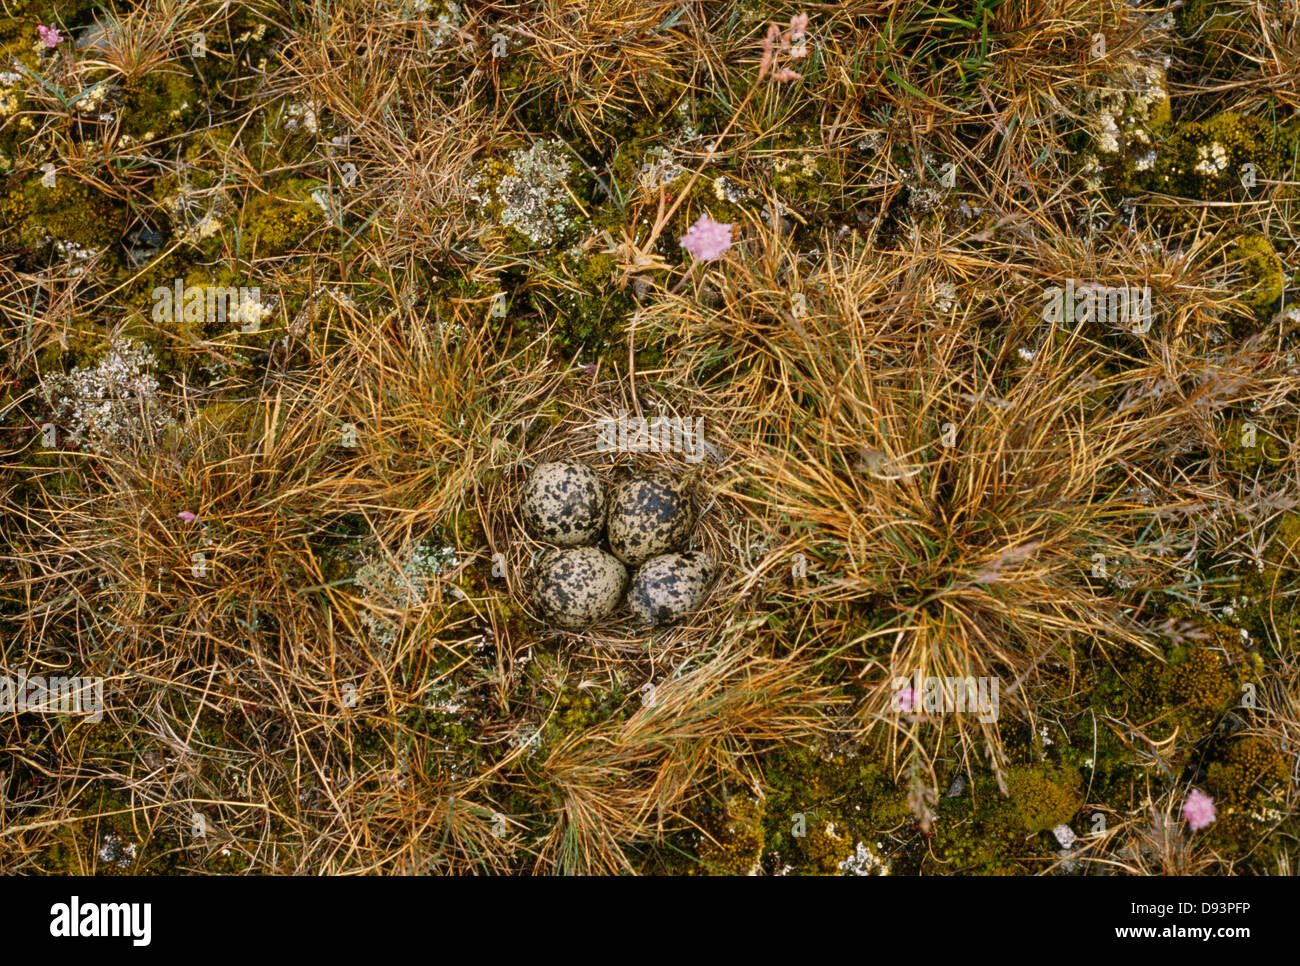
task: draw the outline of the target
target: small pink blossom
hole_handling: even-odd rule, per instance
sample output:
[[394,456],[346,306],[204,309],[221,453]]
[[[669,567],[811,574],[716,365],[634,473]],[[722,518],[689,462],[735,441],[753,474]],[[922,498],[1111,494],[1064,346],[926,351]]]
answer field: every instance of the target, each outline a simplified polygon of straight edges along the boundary
[[1217,816],[1217,811],[1212,797],[1194,788],[1187,797],[1182,808],[1183,815],[1192,829],[1197,830],[1203,829],[1215,821]]
[[777,41],[783,39],[779,26],[774,23],[770,23],[765,37],[762,43],[762,53],[758,75],[759,81],[770,72],[776,61],[776,49]]
[[784,31],[775,23],[769,23],[768,30],[762,42],[762,55],[760,61],[758,76],[759,81],[770,75],[771,80],[778,83],[802,79],[802,75],[787,66],[777,68],[778,52],[785,54],[792,60],[808,57],[809,51],[806,35],[808,20],[808,14],[796,14],[791,17],[788,28]]
[[720,223],[713,221],[708,215],[702,215],[680,240],[680,244],[693,256],[702,261],[709,261],[721,257],[732,245],[732,225],[728,223]]
[[897,691],[894,697],[894,709],[901,712],[907,713],[917,711],[920,703],[912,687],[908,685]]
[[37,30],[40,38],[47,48],[54,48],[61,44],[64,38],[60,33],[56,26],[42,24],[37,26]]
[[185,523],[194,523],[197,519],[197,515],[190,511],[186,510],[184,511],[180,511],[178,515]]
[[[789,29],[781,34],[781,50],[787,53],[791,59],[801,59],[808,56],[809,50],[806,41],[806,31],[808,23],[808,14],[798,14],[791,17]],[[773,80],[777,82],[801,79],[802,75],[790,68],[783,68],[773,75]]]

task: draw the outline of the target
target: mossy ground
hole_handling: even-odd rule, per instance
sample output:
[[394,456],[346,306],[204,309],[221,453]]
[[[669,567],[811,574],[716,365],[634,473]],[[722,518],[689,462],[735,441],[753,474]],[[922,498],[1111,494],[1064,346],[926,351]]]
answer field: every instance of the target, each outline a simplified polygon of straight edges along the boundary
[[[1155,811],[1211,872],[1273,873],[1294,862],[1297,728],[1286,705],[1300,639],[1294,335],[1296,167],[1300,132],[1273,49],[1247,3],[1193,0],[1167,24],[1084,8],[1032,17],[1017,3],[894,4],[888,23],[852,8],[809,10],[809,52],[759,79],[763,35],[799,11],[773,4],[600,3],[552,17],[535,5],[249,4],[189,7],[152,48],[138,4],[11,0],[0,19],[0,437],[11,457],[0,470],[0,638],[9,667],[56,653],[110,678],[113,703],[101,724],[30,715],[0,719],[0,741],[27,760],[8,775],[0,870],[43,873],[572,872],[1033,875],[1187,871],[1150,844]],[[700,624],[647,632],[626,622],[566,636],[537,621],[527,602],[528,543],[510,505],[516,481],[546,447],[588,452],[596,416],[677,409],[705,418],[712,451],[700,465],[662,460],[700,483],[703,543],[723,570]],[[174,422],[153,440],[101,454],[38,445],[46,381],[104,359],[110,333],[150,348]],[[901,654],[1025,682],[987,729],[953,713],[895,714],[881,705],[879,677]],[[1159,316],[1149,334],[1044,325],[1040,290],[1068,278],[1154,287]],[[154,317],[155,290],[257,287],[271,308],[255,331],[216,318]],[[365,592],[361,567],[424,545],[448,556],[416,594]],[[703,216],[732,226],[733,246],[717,260],[697,263],[679,240]],[[1192,787],[1216,800],[1216,823],[1193,833],[1178,813]],[[656,465],[661,454],[613,454],[609,472]],[[1103,578],[1087,571],[1093,549],[1124,562]],[[67,39],[43,50],[35,26],[55,21]],[[1103,29],[1111,54],[1081,54]]]

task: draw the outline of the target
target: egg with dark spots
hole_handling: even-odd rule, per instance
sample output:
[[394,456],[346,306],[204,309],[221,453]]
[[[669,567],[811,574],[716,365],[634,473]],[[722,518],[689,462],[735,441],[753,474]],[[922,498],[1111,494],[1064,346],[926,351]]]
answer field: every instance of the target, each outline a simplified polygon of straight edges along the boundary
[[620,559],[630,566],[638,565],[654,556],[680,549],[687,540],[694,518],[689,496],[682,484],[670,478],[657,475],[643,475],[628,480],[616,486],[610,496],[607,523],[607,533],[610,550]]
[[628,571],[617,558],[597,547],[578,547],[550,550],[538,561],[533,582],[535,602],[544,613],[555,625],[569,629],[581,628],[607,616],[619,605],[628,581]]
[[714,573],[713,559],[705,552],[685,552],[655,556],[641,565],[634,575],[627,598],[629,608],[646,624],[666,624],[677,620],[699,607],[705,598]]
[[526,526],[538,540],[566,547],[592,544],[598,539],[604,522],[605,494],[601,480],[593,470],[581,464],[569,462],[548,462],[538,465],[523,486],[520,497],[520,506]]

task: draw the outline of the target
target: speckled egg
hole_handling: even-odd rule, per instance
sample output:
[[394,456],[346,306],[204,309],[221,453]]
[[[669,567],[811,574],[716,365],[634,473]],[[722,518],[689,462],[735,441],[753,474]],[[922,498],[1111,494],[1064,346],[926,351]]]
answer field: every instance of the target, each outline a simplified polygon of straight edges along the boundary
[[561,546],[576,546],[589,544],[598,540],[604,521],[605,495],[601,480],[594,471],[583,465],[570,462],[547,462],[538,465],[523,486],[520,497],[520,506],[526,526],[537,539]]
[[539,607],[558,626],[571,629],[583,627],[610,614],[618,606],[628,582],[627,570],[619,560],[598,547],[578,547],[552,550],[543,555],[536,568],[534,580],[534,597]]
[[635,566],[654,556],[679,549],[686,541],[695,518],[689,496],[679,482],[664,476],[643,474],[617,485],[610,496],[607,521],[609,547],[614,554],[629,565]]
[[628,593],[628,606],[644,623],[665,624],[677,620],[696,608],[703,602],[714,572],[713,559],[705,552],[668,553],[653,557],[637,570]]

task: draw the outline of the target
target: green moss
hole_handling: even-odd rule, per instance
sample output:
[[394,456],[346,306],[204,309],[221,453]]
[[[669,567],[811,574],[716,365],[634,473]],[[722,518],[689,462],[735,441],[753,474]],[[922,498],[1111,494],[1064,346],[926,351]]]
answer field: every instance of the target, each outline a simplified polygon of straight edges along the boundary
[[1073,818],[1083,803],[1081,777],[1077,769],[1066,766],[1017,766],[1009,770],[1007,778],[1008,794],[1017,822],[1026,832],[1034,833],[1046,831]]
[[154,303],[153,292],[160,287],[172,289],[176,278],[203,277],[180,250],[154,258],[146,267],[134,269],[120,292],[120,299],[127,316],[137,316],[144,319],[151,319]]
[[323,142],[328,142],[335,131],[327,117],[322,116],[317,105],[300,94],[278,100],[269,105],[262,114],[260,126],[252,129],[252,136],[244,138],[248,159],[256,171],[266,173],[287,170],[300,170],[310,165],[315,166],[320,160]]
[[455,512],[445,530],[445,537],[449,544],[464,550],[483,546],[486,541],[486,536],[478,510],[467,508]]
[[134,138],[144,141],[160,140],[185,132],[198,113],[201,101],[197,85],[188,73],[173,69],[156,71],[128,82],[124,90],[123,130]]
[[[478,717],[456,712],[417,708],[401,712],[398,717],[398,727],[387,750],[379,752],[380,757],[395,760],[402,748],[423,762],[423,774],[430,779],[460,781],[479,774],[490,765],[489,747],[482,742]],[[368,758],[376,752],[362,752]]]
[[82,22],[86,19],[85,15],[96,5],[95,0],[7,0],[4,6],[8,13],[22,22],[30,31],[32,41],[36,40],[35,25],[42,23],[57,23],[68,25]]
[[[21,164],[22,145],[38,132],[36,124],[26,95],[34,82],[30,81],[28,72],[39,73],[39,58],[30,40],[35,34],[34,28],[18,20],[0,19],[0,64],[5,72],[12,72],[17,75],[11,84],[0,85],[0,175],[6,175]],[[14,65],[21,65],[26,71],[16,70]]]
[[937,871],[944,873],[959,873],[985,875],[1008,875],[1022,870],[1008,858],[1023,853],[1023,834],[1003,814],[995,813],[980,819],[943,818],[930,844]]
[[[671,194],[683,187],[691,172],[684,164],[673,161],[671,150],[663,143],[662,121],[658,118],[643,118],[630,128],[626,137],[616,144],[614,159],[609,167],[608,176],[614,193],[620,198],[629,199],[635,197],[638,191],[646,190],[640,182],[653,169],[658,170],[655,182],[660,189],[667,189]],[[611,205],[594,221],[614,231],[620,224],[625,213],[620,206]]]
[[237,399],[217,399],[203,405],[194,418],[193,434],[204,437],[233,435],[237,437],[246,436],[259,426],[263,408],[255,399]]
[[1257,417],[1252,418],[1232,417],[1224,428],[1225,465],[1235,473],[1252,473],[1263,466],[1279,466],[1285,455],[1277,439],[1268,432],[1265,422]]
[[1297,575],[1300,571],[1300,513],[1290,511],[1280,515],[1274,524],[1272,534],[1262,550],[1258,564],[1248,561],[1240,564],[1235,571],[1236,582],[1223,590],[1224,598],[1230,598],[1240,624],[1278,654],[1289,654],[1300,642],[1300,606],[1292,592],[1297,585]]
[[541,746],[545,748],[574,735],[580,735],[619,714],[623,699],[622,693],[618,691],[595,693],[591,690],[566,687],[556,699],[554,712],[549,718],[542,732]]
[[289,179],[268,194],[256,196],[245,205],[241,221],[243,234],[240,252],[246,255],[273,256],[288,253],[298,248],[311,232],[323,224],[323,212],[312,198],[312,191],[320,186],[320,182],[304,178]]
[[[512,39],[507,57],[495,64],[495,84],[481,85],[480,106],[493,113],[507,109],[525,130],[554,132],[574,145],[589,143],[597,150],[612,153],[615,146],[625,144],[647,133],[663,134],[671,128],[674,108],[690,95],[690,79],[672,71],[612,72],[604,69],[576,90],[559,82],[552,61],[535,53],[529,44],[517,45]],[[724,111],[702,97],[696,117],[703,130],[717,130],[710,122]],[[577,71],[588,65],[579,63],[574,65]]]
[[76,324],[68,331],[66,349],[55,342],[45,347],[37,357],[41,372],[68,371],[80,367],[92,366],[103,356],[108,348],[103,328],[86,319],[78,319]]
[[1070,823],[1083,804],[1083,784],[1078,770],[1068,765],[1047,762],[1012,766],[1006,774],[1007,795],[1004,799],[991,775],[978,775],[969,791],[958,796],[941,799],[929,849],[942,871],[981,874],[1018,874],[1034,870],[1034,858],[1041,862],[1052,856],[1054,845],[1044,833],[1058,825]]
[[1096,714],[1114,716],[1118,710],[1155,742],[1165,742],[1176,734],[1180,740],[1169,748],[1171,766],[1178,768],[1186,764],[1198,738],[1209,732],[1221,714],[1240,703],[1245,685],[1256,680],[1261,669],[1260,658],[1245,648],[1239,630],[1225,623],[1206,626],[1207,638],[1179,646],[1170,653],[1168,663],[1162,663],[1145,654],[1133,653],[1120,660],[1118,675],[1104,675],[1094,691]]
[[763,818],[765,809],[761,800],[746,796],[733,796],[721,805],[713,808],[700,822],[700,839],[698,854],[702,873],[710,875],[752,875],[758,868],[764,845]]
[[150,834],[138,802],[133,806],[130,796],[101,779],[87,784],[73,812],[75,819],[61,824],[54,840],[41,855],[40,864],[45,874],[118,876],[137,875],[168,875],[175,874],[180,843],[176,836],[159,831]]
[[321,572],[322,582],[327,585],[339,583],[349,580],[356,574],[357,560],[354,545],[328,545],[317,548],[316,560]]
[[230,152],[238,148],[237,136],[238,132],[234,125],[203,127],[186,139],[183,152],[184,162],[184,179],[174,173],[165,173],[154,179],[150,186],[150,196],[156,203],[163,204],[185,187],[203,192],[211,192],[222,184],[223,167]]
[[1160,145],[1152,169],[1137,179],[1148,190],[1176,196],[1204,200],[1221,200],[1245,197],[1248,190],[1242,182],[1248,164],[1253,166],[1256,183],[1271,179],[1283,179],[1289,174],[1290,164],[1283,156],[1277,133],[1271,124],[1260,118],[1225,110],[1205,121],[1189,121],[1178,124]]
[[8,65],[11,58],[18,57],[30,66],[34,66],[35,59],[34,48],[38,42],[37,25],[52,24],[59,26],[64,37],[68,37],[68,28],[88,23],[96,0],[7,0],[0,8],[0,60],[0,64]]
[[1221,755],[1207,767],[1205,790],[1215,799],[1217,819],[1207,832],[1207,838],[1227,855],[1234,856],[1250,852],[1284,816],[1285,800],[1290,783],[1288,761],[1266,739],[1256,736],[1243,736],[1228,740]]
[[1285,266],[1275,252],[1268,238],[1257,231],[1243,231],[1233,235],[1222,253],[1222,260],[1238,283],[1232,287],[1241,303],[1261,318],[1271,315],[1280,300],[1287,282]]
[[[63,172],[52,187],[44,187],[39,174],[21,181],[7,192],[0,202],[0,227],[13,232],[25,245],[38,249],[46,249],[57,241],[68,242],[85,249],[107,249],[119,239],[125,227],[126,209],[110,196]],[[108,253],[110,265],[115,253]]]
[[1155,160],[1157,145],[1169,124],[1171,113],[1165,71],[1159,64],[1128,58],[1102,78],[1097,88],[1086,92],[1084,102],[1085,127],[1069,138],[1069,145],[1081,158],[1081,170],[1090,186],[1107,186],[1122,196],[1132,195],[1139,187],[1139,181]]
[[[267,348],[283,332],[275,324],[276,315],[269,315],[255,323],[231,314],[240,303],[243,288],[251,298],[253,289],[259,288],[227,267],[218,267],[215,277],[208,270],[194,265],[175,252],[153,263],[124,289],[124,304],[132,310],[126,319],[125,332],[153,348],[162,372],[184,369],[193,357],[194,348],[200,340],[219,339],[228,344],[237,343],[246,348]],[[173,295],[170,303],[165,303],[156,290],[160,288],[172,294],[177,277],[182,280],[184,295],[179,306]],[[199,292],[202,298],[202,310],[197,318],[185,315],[193,292]],[[170,318],[161,309],[166,304],[171,304]]]
[[764,871],[777,872],[789,867],[789,874],[836,874],[840,862],[852,855],[858,842],[875,843],[880,837],[909,823],[906,795],[893,780],[884,754],[874,749],[858,754],[821,754],[805,748],[773,753],[763,760],[765,803],[764,836],[767,847]]
[[1258,37],[1253,29],[1250,5],[1222,0],[1187,0],[1176,13],[1176,25],[1185,42],[1186,59],[1211,72],[1234,76],[1248,65],[1248,56],[1257,50]]
[[856,840],[844,829],[841,821],[829,818],[816,820],[806,830],[806,835],[796,838],[801,870],[828,875],[839,874],[839,865],[855,853]]
[[[233,11],[220,30],[205,31],[205,56],[191,57],[193,68],[210,94],[220,93],[225,99],[236,100],[252,94],[263,83],[262,79],[274,65],[276,46],[283,41],[280,30],[245,6]],[[190,39],[193,50],[193,35]]]
[[831,161],[825,154],[810,150],[803,150],[792,154],[780,156],[773,161],[772,174],[772,186],[786,203],[797,207],[824,206],[832,200],[834,183],[832,179]]
[[1290,511],[1279,516],[1273,535],[1262,555],[1267,566],[1294,569],[1300,565],[1300,512]]
[[626,360],[626,349],[622,337],[627,320],[635,304],[631,291],[620,291],[615,277],[616,265],[615,256],[607,253],[587,254],[567,249],[539,261],[530,278],[529,286],[531,301],[544,321],[554,319],[554,348],[566,359],[603,356],[615,365]]
[[[1189,720],[1195,719],[1207,724],[1209,716],[1225,710],[1240,694],[1240,689],[1218,654],[1203,647],[1195,647],[1184,659],[1162,671],[1160,677],[1160,693],[1169,705],[1183,709]],[[1236,636],[1228,628],[1223,636],[1230,638]]]

